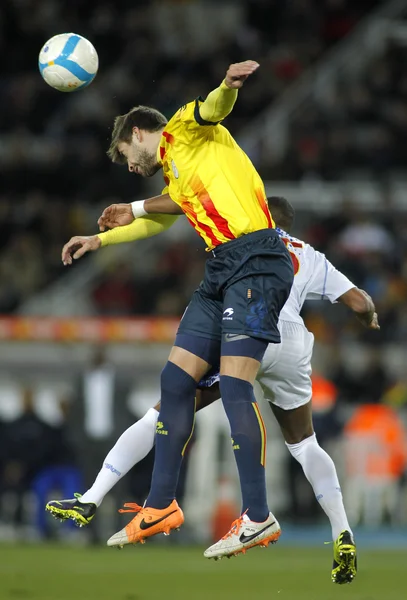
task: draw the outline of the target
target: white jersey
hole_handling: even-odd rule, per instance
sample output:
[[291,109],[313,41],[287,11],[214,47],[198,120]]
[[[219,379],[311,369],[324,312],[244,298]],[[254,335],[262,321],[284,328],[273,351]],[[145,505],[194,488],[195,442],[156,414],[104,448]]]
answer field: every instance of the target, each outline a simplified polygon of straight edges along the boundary
[[[314,337],[306,328],[300,314],[305,300],[316,300],[327,299],[334,303],[343,294],[356,286],[330,263],[323,254],[304,242],[291,236],[277,227],[278,233],[289,251],[294,265],[294,280],[289,297],[279,315],[279,328],[281,335],[281,344],[268,344],[256,379],[262,387],[265,399],[285,410],[295,409],[310,401],[312,394],[311,365]],[[201,380],[199,388],[210,387],[219,380],[219,371],[214,369]]]
[[300,313],[305,300],[330,300],[333,304],[343,294],[356,286],[330,263],[325,256],[306,243],[293,237],[281,229],[277,228],[278,233],[289,251],[293,261],[294,269],[294,280],[289,297],[280,314],[280,320],[304,324]]

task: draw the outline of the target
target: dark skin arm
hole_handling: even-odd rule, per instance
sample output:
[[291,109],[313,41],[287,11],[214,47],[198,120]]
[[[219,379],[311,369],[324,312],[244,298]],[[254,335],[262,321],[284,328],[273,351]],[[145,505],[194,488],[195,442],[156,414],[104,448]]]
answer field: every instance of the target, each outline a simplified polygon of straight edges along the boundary
[[366,328],[379,330],[380,328],[378,321],[378,317],[373,300],[364,290],[354,287],[338,298],[338,301],[344,304],[353,311],[356,317]]

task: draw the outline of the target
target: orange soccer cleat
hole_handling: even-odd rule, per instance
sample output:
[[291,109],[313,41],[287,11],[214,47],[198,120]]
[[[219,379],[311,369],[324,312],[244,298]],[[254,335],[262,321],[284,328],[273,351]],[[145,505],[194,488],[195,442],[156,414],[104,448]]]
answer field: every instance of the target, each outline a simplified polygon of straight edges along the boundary
[[184,521],[184,514],[174,498],[170,505],[164,509],[159,509],[147,507],[143,508],[135,504],[124,504],[131,510],[121,510],[118,512],[136,512],[137,514],[127,526],[112,536],[107,542],[107,546],[115,546],[122,547],[128,544],[144,543],[146,538],[161,533],[168,535],[171,530],[180,528]]

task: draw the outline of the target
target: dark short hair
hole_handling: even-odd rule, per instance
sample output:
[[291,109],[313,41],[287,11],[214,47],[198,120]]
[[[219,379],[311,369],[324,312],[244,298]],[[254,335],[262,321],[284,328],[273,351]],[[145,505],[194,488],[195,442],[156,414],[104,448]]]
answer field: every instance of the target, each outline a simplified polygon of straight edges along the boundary
[[109,148],[107,154],[112,161],[116,163],[125,163],[126,161],[118,149],[118,143],[123,142],[130,143],[132,136],[132,131],[134,127],[150,132],[155,132],[165,127],[168,121],[164,115],[155,109],[147,106],[140,105],[133,108],[125,115],[120,115],[115,118],[111,139],[111,143]]
[[283,229],[288,233],[291,229],[294,221],[295,213],[294,208],[288,200],[283,197],[273,196],[267,198],[269,208],[276,226],[277,226]]

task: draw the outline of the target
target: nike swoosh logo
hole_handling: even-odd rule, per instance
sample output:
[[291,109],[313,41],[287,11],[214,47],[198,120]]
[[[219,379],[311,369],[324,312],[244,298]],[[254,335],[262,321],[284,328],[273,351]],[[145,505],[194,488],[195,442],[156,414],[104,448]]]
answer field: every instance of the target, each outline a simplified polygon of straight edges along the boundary
[[169,516],[176,512],[176,510],[173,510],[162,517],[152,522],[150,522],[146,523],[144,519],[140,522],[140,529],[145,530],[146,530],[161,522],[167,518]]
[[268,529],[270,527],[275,524],[275,520],[274,522],[266,526],[266,527],[259,531],[255,533],[248,536],[246,536],[243,532],[238,540],[242,543],[245,543],[253,540]]
[[249,336],[242,334],[233,334],[226,333],[223,337],[225,342],[234,341],[238,341],[249,338]]

